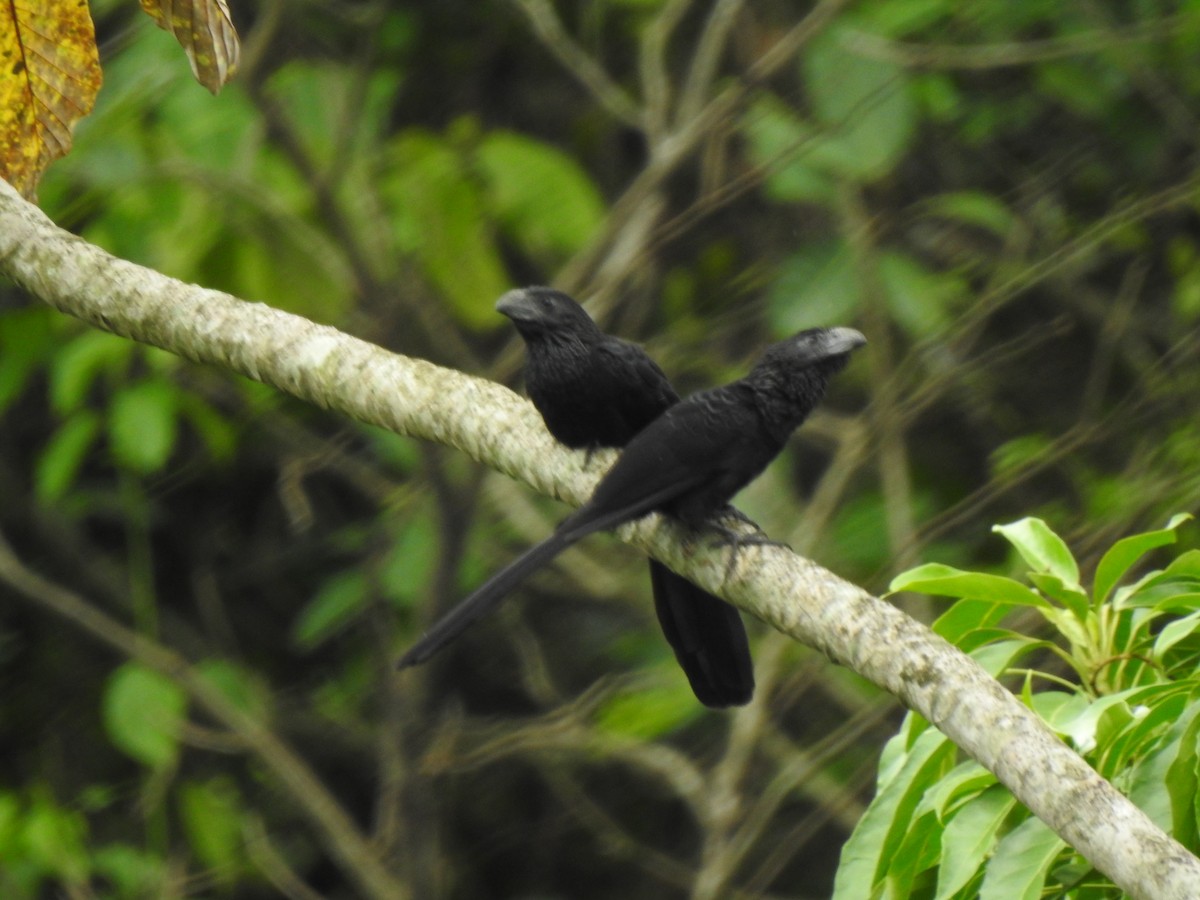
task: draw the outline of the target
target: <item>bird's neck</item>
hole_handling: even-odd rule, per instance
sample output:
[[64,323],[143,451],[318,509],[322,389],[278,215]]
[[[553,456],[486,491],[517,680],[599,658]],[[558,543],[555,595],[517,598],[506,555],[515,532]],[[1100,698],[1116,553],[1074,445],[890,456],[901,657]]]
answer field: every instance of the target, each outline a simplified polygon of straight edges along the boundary
[[781,444],[787,441],[793,431],[800,426],[825,395],[830,378],[842,367],[834,359],[810,365],[798,371],[780,371],[770,370],[755,372],[752,385],[763,426]]

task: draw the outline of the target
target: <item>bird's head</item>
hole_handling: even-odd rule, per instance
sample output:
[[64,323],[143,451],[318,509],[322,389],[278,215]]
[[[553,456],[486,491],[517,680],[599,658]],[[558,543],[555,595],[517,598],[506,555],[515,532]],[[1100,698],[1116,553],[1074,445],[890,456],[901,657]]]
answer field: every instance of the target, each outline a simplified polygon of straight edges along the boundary
[[808,366],[827,360],[832,361],[839,360],[844,364],[850,353],[868,342],[863,334],[855,329],[844,327],[828,327],[807,329],[769,347],[760,360],[759,366],[766,366],[791,369]]
[[496,303],[496,310],[511,319],[522,336],[528,338],[549,334],[588,334],[598,332],[597,327],[579,303],[563,292],[544,286],[532,286],[508,291]]

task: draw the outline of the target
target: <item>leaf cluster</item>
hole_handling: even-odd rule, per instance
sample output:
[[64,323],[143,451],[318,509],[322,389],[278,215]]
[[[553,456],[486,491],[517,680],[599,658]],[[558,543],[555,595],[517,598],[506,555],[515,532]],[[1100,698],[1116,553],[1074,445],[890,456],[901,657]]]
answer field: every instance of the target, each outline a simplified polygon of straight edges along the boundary
[[[1107,778],[1123,790],[1163,828],[1191,849],[1200,845],[1195,799],[1200,727],[1200,682],[1196,676],[1200,636],[1200,550],[1182,551],[1163,568],[1138,573],[1145,554],[1172,543],[1191,515],[1176,515],[1163,528],[1119,539],[1099,559],[1088,591],[1081,585],[1079,566],[1064,541],[1040,519],[1028,518],[994,529],[1008,540],[1026,567],[1025,582],[1004,576],[927,563],[893,578],[892,589],[956,598],[934,625],[936,632],[970,653],[988,672],[1001,679],[1019,678],[1021,699]],[[882,752],[876,796],[844,849],[835,897],[902,896],[917,898],[1115,898],[1122,895],[973,760],[961,761],[957,749],[920,717],[910,714]],[[1022,611],[1035,613],[1050,633],[1036,638],[1003,625]]]

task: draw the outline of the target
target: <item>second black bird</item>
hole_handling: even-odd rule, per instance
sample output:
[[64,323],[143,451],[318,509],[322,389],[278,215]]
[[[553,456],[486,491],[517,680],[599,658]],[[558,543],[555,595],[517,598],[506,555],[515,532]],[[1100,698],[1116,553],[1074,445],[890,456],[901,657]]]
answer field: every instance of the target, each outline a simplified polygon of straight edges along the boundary
[[845,365],[851,352],[866,342],[859,332],[846,328],[809,329],[770,347],[749,375],[739,381],[693,395],[671,407],[635,436],[583,506],[563,521],[550,536],[498,572],[432,627],[398,662],[401,667],[424,662],[502,600],[523,579],[577,541],[594,532],[612,528],[657,510],[697,527],[723,511],[731,498],[765,468],[825,395],[829,379]]
[[[525,377],[527,391],[553,437],[571,448],[624,447],[634,436],[680,399],[664,373],[641,347],[602,332],[575,299],[547,287],[533,287],[507,292],[496,305],[497,310],[511,319],[527,345]],[[649,563],[655,608],[660,625],[697,698],[707,706],[719,708],[747,703],[753,694],[754,678],[747,636],[737,608],[691,584],[656,560]]]

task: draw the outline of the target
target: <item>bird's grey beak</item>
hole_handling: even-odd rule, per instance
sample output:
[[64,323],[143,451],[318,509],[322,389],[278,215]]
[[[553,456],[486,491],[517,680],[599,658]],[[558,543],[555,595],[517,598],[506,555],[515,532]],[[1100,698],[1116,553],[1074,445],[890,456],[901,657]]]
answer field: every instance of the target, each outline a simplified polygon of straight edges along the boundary
[[496,311],[514,320],[529,318],[533,312],[527,291],[523,288],[515,288],[503,294],[495,304]]
[[863,334],[855,329],[846,327],[836,327],[829,330],[826,335],[825,350],[830,355],[835,355],[848,353],[866,344],[867,340]]

